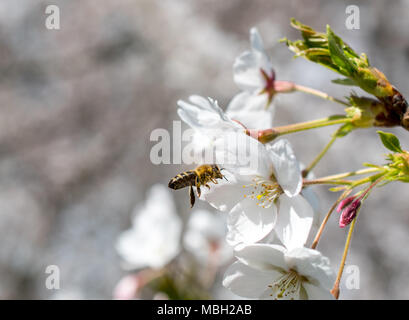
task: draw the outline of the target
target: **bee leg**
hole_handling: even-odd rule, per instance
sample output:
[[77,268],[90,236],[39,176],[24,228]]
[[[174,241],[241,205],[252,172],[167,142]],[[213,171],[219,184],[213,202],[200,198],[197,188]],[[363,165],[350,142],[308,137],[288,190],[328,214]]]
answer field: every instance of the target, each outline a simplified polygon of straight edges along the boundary
[[210,186],[207,184],[204,185],[209,189],[210,189]]
[[215,184],[218,184],[217,180],[215,179],[210,180]]
[[191,207],[192,209],[195,203],[195,197],[194,193],[193,186],[190,186],[189,190],[190,200]]
[[200,188],[201,184],[199,177],[196,177],[195,182],[195,184],[196,188]]

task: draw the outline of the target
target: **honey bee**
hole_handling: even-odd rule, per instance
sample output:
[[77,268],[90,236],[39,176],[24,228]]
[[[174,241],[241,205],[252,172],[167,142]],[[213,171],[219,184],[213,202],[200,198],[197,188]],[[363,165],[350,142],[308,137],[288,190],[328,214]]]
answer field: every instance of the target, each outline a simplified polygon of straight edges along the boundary
[[175,190],[180,189],[185,187],[189,187],[189,190],[191,209],[194,205],[195,201],[195,197],[194,193],[193,186],[195,186],[197,191],[198,196],[200,197],[201,193],[200,187],[204,185],[210,190],[209,181],[218,184],[217,179],[221,179],[225,178],[227,180],[224,175],[221,174],[221,170],[218,165],[214,164],[211,165],[205,164],[197,167],[193,170],[186,171],[179,174],[170,180],[168,187]]

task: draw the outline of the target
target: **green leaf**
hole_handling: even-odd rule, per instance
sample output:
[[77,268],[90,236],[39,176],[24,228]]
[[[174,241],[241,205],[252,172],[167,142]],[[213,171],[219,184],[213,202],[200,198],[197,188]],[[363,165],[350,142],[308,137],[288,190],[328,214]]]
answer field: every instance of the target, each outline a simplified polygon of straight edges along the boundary
[[316,32],[315,30],[308,26],[303,24],[299,21],[298,22],[295,18],[291,18],[290,21],[291,26],[294,27],[294,28],[306,33],[315,34]]
[[350,133],[350,132],[354,130],[354,127],[352,123],[347,123],[345,124],[339,128],[339,129],[336,133],[336,137],[339,138],[341,138],[345,136]]
[[346,76],[353,76],[357,68],[352,64],[344,53],[343,48],[343,43],[341,39],[334,34],[329,25],[327,25],[328,46],[331,57],[335,64],[346,71]]
[[394,152],[397,152],[402,153],[403,151],[401,148],[399,139],[394,135],[394,134],[381,131],[377,131],[380,137],[382,142],[386,148]]
[[344,191],[345,189],[345,187],[343,186],[341,187],[333,187],[328,190],[332,192],[337,192]]
[[365,163],[367,162],[363,163],[363,166],[373,168],[381,169],[381,166],[372,164],[370,163]]
[[354,80],[347,78],[343,78],[345,79],[335,79],[331,81],[333,83],[342,85],[353,86],[357,86],[356,82]]
[[345,41],[334,33],[328,24],[326,33],[318,32],[312,28],[292,18],[291,25],[301,33],[302,39],[294,41],[286,39],[282,40],[295,55],[295,57],[302,57],[312,62],[320,64],[345,77],[351,79],[348,81],[343,79],[335,80],[334,83],[346,85],[354,85],[358,86],[365,91],[379,98],[390,97],[395,93],[393,86],[389,82],[384,74],[377,69],[370,66],[368,58],[365,54],[358,55]]

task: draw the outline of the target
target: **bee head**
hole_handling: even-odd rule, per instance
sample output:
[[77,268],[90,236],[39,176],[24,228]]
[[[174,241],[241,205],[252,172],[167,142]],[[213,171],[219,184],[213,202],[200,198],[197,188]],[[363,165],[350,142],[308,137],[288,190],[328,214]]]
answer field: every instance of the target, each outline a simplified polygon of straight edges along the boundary
[[212,165],[211,166],[213,171],[217,173],[220,173],[220,169],[221,170],[219,166],[215,164],[214,164]]
[[223,174],[220,172],[223,170],[225,170],[225,168],[221,168],[217,165],[212,165],[212,167],[216,174],[216,178],[220,178],[221,179],[225,178],[227,180]]

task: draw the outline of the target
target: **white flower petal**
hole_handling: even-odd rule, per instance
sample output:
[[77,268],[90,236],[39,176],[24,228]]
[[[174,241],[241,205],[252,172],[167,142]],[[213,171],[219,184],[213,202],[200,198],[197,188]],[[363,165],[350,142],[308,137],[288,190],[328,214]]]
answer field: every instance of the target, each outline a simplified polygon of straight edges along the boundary
[[285,254],[286,250],[283,246],[268,244],[252,244],[246,245],[242,244],[235,247],[235,254],[238,259],[245,264],[250,266],[253,268],[261,270],[269,270],[284,271],[288,270],[288,268],[285,259]]
[[[132,229],[124,232],[118,238],[116,246],[117,251],[122,257],[124,261],[123,265],[127,269],[136,269],[145,267],[160,268],[164,266],[169,262],[180,252],[179,237],[181,229],[173,231],[171,227],[166,237],[156,232],[151,235],[156,237],[156,239],[149,239],[142,234]],[[177,232],[177,237],[175,237],[175,231]]]
[[266,147],[269,151],[270,156],[274,166],[274,172],[278,182],[283,189],[286,194],[290,197],[294,196],[300,193],[302,186],[302,177],[301,173],[300,166],[296,158],[293,150],[289,142],[285,139],[281,139],[275,143],[267,145]]
[[118,238],[116,245],[117,250],[124,260],[124,265],[128,268],[139,268],[146,267],[159,268],[164,266],[178,254],[180,250],[180,243],[179,241],[182,228],[182,224],[181,220],[177,214],[171,193],[164,185],[155,185],[148,191],[147,200],[143,206],[138,206],[134,211],[135,215],[132,228],[123,232]]
[[318,286],[311,284],[307,282],[304,282],[303,285],[308,297],[308,300],[334,300],[334,296],[330,293],[330,291]]
[[[134,211],[134,223],[142,223],[143,220],[148,221],[152,221],[153,217],[156,220],[152,222],[155,223],[168,219],[170,221],[176,221],[178,217],[175,205],[172,194],[169,189],[165,185],[159,184],[154,184],[149,190],[147,194],[147,198],[143,207],[137,207]],[[167,208],[166,212],[162,211]],[[164,226],[163,224],[159,224],[160,226]]]
[[[312,207],[314,211],[313,227],[319,228],[320,225],[322,221],[321,217],[322,213],[321,207],[320,200],[315,192],[312,187],[304,187],[301,191],[301,195],[309,202]],[[309,180],[312,180],[316,178],[315,174],[311,170],[305,178]],[[300,163],[300,168],[302,172],[306,167],[301,161]]]
[[265,86],[265,81],[260,70],[262,64],[263,56],[261,53],[252,51],[246,51],[239,56],[235,61],[233,66],[234,80],[238,87],[242,90],[253,92],[260,92]]
[[322,221],[321,216],[321,208],[319,199],[317,195],[310,186],[302,189],[301,194],[308,202],[311,206],[313,209],[314,213],[313,222],[313,226],[318,227],[319,227]]
[[222,171],[223,175],[226,177],[228,181],[224,180],[219,180],[217,184],[213,184],[210,189],[202,188],[202,194],[200,199],[208,202],[212,206],[218,210],[224,212],[229,211],[241,201],[245,198],[246,191],[243,187],[243,182],[238,181],[235,176],[228,171]]
[[250,298],[259,298],[267,296],[268,298],[268,292],[271,292],[271,289],[267,286],[271,284],[272,280],[278,277],[279,273],[273,270],[264,271],[256,270],[240,262],[234,262],[227,270],[224,276],[223,285],[230,290],[235,294],[239,296]]
[[274,111],[274,106],[267,109],[268,105],[268,96],[265,94],[255,94],[244,91],[233,97],[226,110],[226,114],[232,119],[240,121],[244,125],[249,129],[266,129],[272,127]]
[[281,241],[277,238],[277,236],[274,230],[274,228],[268,235],[259,241],[257,242],[260,243],[269,244],[282,245]]
[[195,232],[200,234],[207,239],[212,240],[218,240],[222,239],[225,235],[226,231],[225,221],[224,216],[209,211],[207,210],[199,209],[193,211],[190,216],[187,226],[187,230],[191,230]]
[[180,118],[190,126],[195,129],[219,130],[228,129],[237,129],[242,127],[230,119],[218,105],[216,101],[210,98],[207,99],[203,97],[194,95],[189,97],[190,103],[180,100],[177,103],[179,107],[177,112]]
[[232,258],[233,254],[232,247],[228,246],[225,240],[225,236],[227,231],[225,215],[220,214],[216,214],[206,210],[194,210],[190,216],[183,239],[184,247],[195,256],[197,260],[207,266],[209,258],[217,257],[217,264],[222,265]]
[[321,208],[319,199],[317,195],[311,187],[304,187],[301,193],[305,199],[309,202],[313,209],[317,214],[321,211]]
[[261,90],[265,88],[266,83],[261,71],[262,70],[270,76],[273,71],[272,65],[265,51],[261,37],[256,28],[251,28],[250,33],[251,51],[246,51],[237,57],[233,66],[234,80],[240,89],[251,92],[260,93]]
[[122,232],[118,238],[116,244],[116,250],[121,256],[125,263],[124,264],[125,268],[129,269],[136,268],[141,268],[146,266],[150,264],[150,262],[146,260],[144,254],[147,252],[142,247],[137,245],[134,247],[135,244],[144,240],[142,238],[141,240],[133,230],[127,230]]
[[250,40],[252,49],[261,52],[265,53],[263,42],[260,34],[257,28],[256,27],[252,27],[250,30]]
[[325,289],[330,290],[332,287],[335,280],[335,274],[330,265],[329,259],[316,250],[307,248],[298,248],[285,253],[285,259],[289,267],[294,269],[300,274],[305,276],[314,284],[318,284]]
[[226,240],[230,245],[234,246],[240,243],[254,243],[262,239],[268,235],[274,227],[277,215],[275,206],[271,206],[270,208],[263,208],[255,203],[257,202],[252,199],[244,199],[233,208],[229,214],[227,223],[228,231]]
[[[226,113],[232,118],[230,115],[231,112],[250,111],[261,111],[266,109],[266,105],[267,99],[264,95],[252,94],[246,91],[244,91],[235,95],[230,102],[226,109]],[[243,119],[244,122],[247,119]],[[238,120],[242,121],[239,118]]]
[[250,181],[256,176],[270,176],[273,165],[268,153],[264,145],[242,132],[229,131],[218,137],[214,144],[215,150],[216,162],[222,167],[227,169],[233,173],[242,181]]
[[275,230],[277,235],[280,240],[288,250],[304,246],[305,242],[306,242],[312,225],[314,213],[309,203],[300,195],[290,198],[284,195],[279,198],[279,211]]

